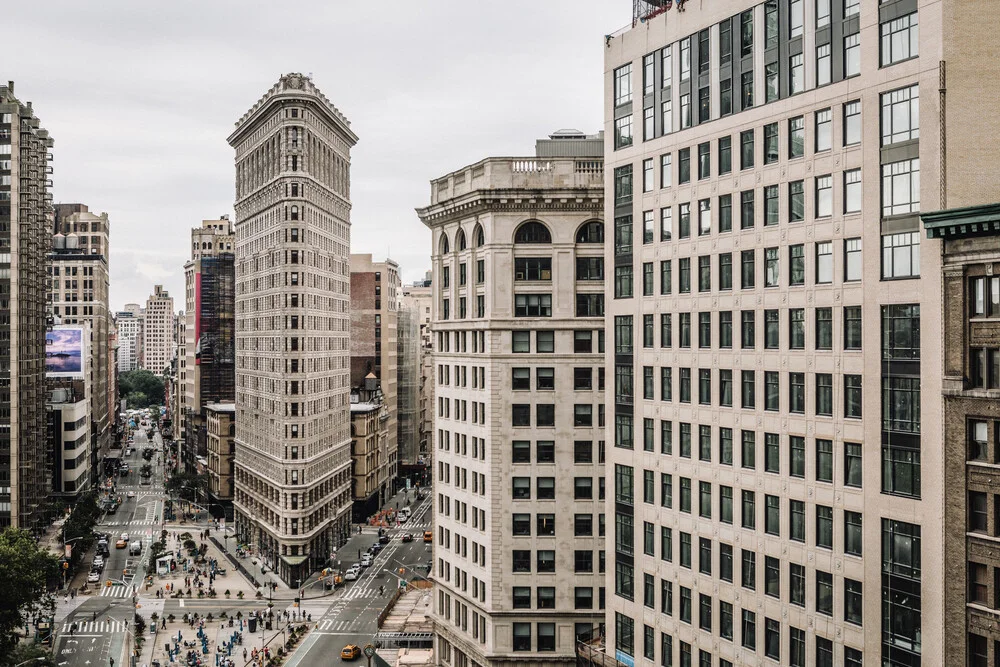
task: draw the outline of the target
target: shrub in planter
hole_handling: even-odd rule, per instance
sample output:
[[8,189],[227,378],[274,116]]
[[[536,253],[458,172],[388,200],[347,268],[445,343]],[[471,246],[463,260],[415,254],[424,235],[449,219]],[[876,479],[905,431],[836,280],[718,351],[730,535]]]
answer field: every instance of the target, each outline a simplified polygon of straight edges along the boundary
[[244,592],[242,591],[238,591],[238,594],[237,592],[238,599],[241,599],[241,601],[244,597]]
[[230,598],[231,593],[229,589],[227,589],[224,594],[227,599]]

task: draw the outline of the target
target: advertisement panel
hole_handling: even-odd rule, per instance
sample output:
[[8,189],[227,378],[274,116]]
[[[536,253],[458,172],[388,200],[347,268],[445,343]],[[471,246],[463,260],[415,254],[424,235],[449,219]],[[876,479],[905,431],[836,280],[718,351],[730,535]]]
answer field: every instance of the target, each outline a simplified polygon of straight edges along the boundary
[[46,374],[50,377],[83,378],[85,369],[85,332],[83,328],[75,327],[58,327],[46,332]]

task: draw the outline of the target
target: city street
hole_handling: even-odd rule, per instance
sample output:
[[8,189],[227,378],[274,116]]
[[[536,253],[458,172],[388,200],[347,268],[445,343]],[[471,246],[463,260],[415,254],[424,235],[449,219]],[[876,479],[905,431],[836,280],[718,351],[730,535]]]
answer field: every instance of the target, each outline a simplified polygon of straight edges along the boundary
[[[127,646],[124,638],[133,632],[133,588],[138,589],[145,575],[143,564],[155,532],[160,530],[163,507],[162,465],[156,466],[157,457],[162,459],[162,442],[157,431],[152,444],[157,452],[152,461],[154,472],[151,485],[141,485],[139,471],[144,462],[140,452],[150,444],[142,429],[136,429],[132,454],[122,459],[131,467],[128,476],[116,478],[115,494],[123,496],[122,503],[115,513],[105,513],[95,530],[109,534],[110,552],[99,584],[89,584],[90,594],[80,594],[74,599],[57,598],[54,652],[60,667],[91,667],[95,665],[108,665],[111,656],[119,666],[127,666]],[[142,543],[142,556],[128,556],[128,549],[117,549],[114,545],[123,532],[129,534],[129,544],[138,541]],[[95,554],[92,549],[80,563],[79,569],[89,570]],[[71,637],[70,630],[73,623],[78,625]],[[104,584],[109,580],[117,583],[109,587]],[[130,568],[129,576],[123,577],[126,567]],[[129,492],[134,492],[135,497],[129,498]]]
[[[410,579],[413,571],[425,578],[427,571],[423,566],[430,562],[432,545],[422,541],[423,531],[431,529],[431,500],[428,493],[420,503],[413,505],[413,516],[401,527],[388,529],[390,541],[374,560],[374,564],[365,570],[357,581],[350,581],[330,599],[323,601],[306,598],[302,606],[307,613],[311,613],[316,627],[287,662],[287,667],[314,667],[345,664],[340,658],[340,650],[347,644],[364,645],[372,640],[377,630],[377,616],[391,597],[398,582],[397,568],[406,567],[404,578]],[[376,532],[366,532],[360,535],[355,534],[340,551],[344,569],[358,561],[358,549],[364,552],[378,537]],[[400,539],[404,533],[413,533],[414,541],[404,544]],[[384,586],[384,593],[380,595],[378,586]]]

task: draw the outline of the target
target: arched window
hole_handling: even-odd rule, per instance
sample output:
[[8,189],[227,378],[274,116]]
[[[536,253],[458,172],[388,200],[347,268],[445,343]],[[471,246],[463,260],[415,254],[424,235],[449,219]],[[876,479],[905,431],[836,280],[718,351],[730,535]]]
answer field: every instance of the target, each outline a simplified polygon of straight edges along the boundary
[[441,254],[446,254],[450,252],[450,247],[448,237],[446,233],[442,235],[440,243],[440,250]]
[[599,221],[590,221],[581,226],[577,232],[576,243],[604,243],[604,225]]
[[462,251],[467,248],[466,237],[463,229],[459,229],[456,235],[456,246],[458,251]]
[[484,232],[483,228],[481,224],[477,223],[474,229],[473,236],[474,234],[474,247],[482,247],[485,243]]
[[529,221],[521,225],[515,232],[514,239],[514,244],[546,244],[551,243],[551,235],[548,229],[542,223],[535,221]]

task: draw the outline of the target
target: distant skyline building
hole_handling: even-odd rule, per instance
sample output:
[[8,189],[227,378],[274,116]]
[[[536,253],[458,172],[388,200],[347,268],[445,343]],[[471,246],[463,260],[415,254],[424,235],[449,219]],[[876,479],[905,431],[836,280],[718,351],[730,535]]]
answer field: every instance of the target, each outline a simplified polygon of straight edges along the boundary
[[147,300],[143,318],[142,368],[162,376],[165,370],[175,356],[176,326],[173,299],[162,285],[156,285],[153,292]]
[[216,220],[205,220],[191,231],[191,259],[185,265],[185,304],[183,332],[178,351],[178,375],[181,386],[178,409],[179,430],[182,440],[181,459],[188,470],[195,471],[199,460],[205,461],[208,454],[205,407],[209,403],[231,403],[235,401],[235,239],[231,221],[225,216]]
[[46,292],[47,286],[46,255],[51,245],[52,216],[51,165],[53,140],[37,118],[30,102],[23,105],[14,95],[14,82],[0,85],[0,243],[5,250],[0,255],[0,291],[3,295],[3,306],[0,310],[0,361],[3,367],[0,397],[0,468],[0,527],[38,528],[43,520],[42,508],[50,492],[46,430]]
[[89,456],[86,466],[90,478],[88,487],[96,486],[100,473],[98,463],[112,447],[117,410],[110,407],[113,399],[109,393],[115,389],[108,376],[113,362],[110,338],[112,319],[109,307],[109,287],[110,225],[107,213],[92,214],[85,204],[56,204],[48,263],[49,284],[47,298],[52,315],[64,325],[81,325],[87,330],[89,359],[87,367],[91,425],[90,432],[91,439]]
[[[397,334],[400,285],[398,265],[390,259],[380,262],[374,262],[371,254],[352,254],[350,258],[351,272],[350,336],[352,397],[360,391],[369,391],[368,382],[373,374],[378,380],[380,401],[384,409],[382,413],[385,419],[384,456],[375,467],[376,482],[374,488],[354,487],[354,522],[360,522],[381,508],[386,499],[396,492],[398,471],[398,378],[398,345]],[[359,458],[354,455],[355,467],[359,465]],[[355,469],[355,483],[359,479]],[[352,407],[352,419],[356,416]]]
[[120,373],[128,372],[139,368],[141,355],[142,328],[143,322],[142,318],[135,315],[130,311],[118,311],[115,317],[115,323],[117,330],[119,345],[118,368]]
[[487,158],[431,181],[431,203],[417,213],[432,233],[434,362],[436,374],[434,477],[434,601],[435,659],[442,665],[467,666],[575,664],[577,642],[596,635],[604,618],[604,255],[603,137],[564,129],[537,143],[534,156]]
[[350,418],[350,150],[358,140],[347,120],[315,86],[309,77],[296,73],[283,75],[238,122],[228,140],[236,154],[236,293],[237,330],[236,443],[234,507],[238,540],[250,544],[284,581],[294,586],[325,564],[350,533],[351,487]]
[[[418,459],[424,456],[423,470],[433,463],[434,449],[435,377],[436,372],[433,357],[432,307],[433,299],[430,277],[403,289],[402,305],[414,312],[417,321],[419,340],[419,388],[417,408],[418,445],[417,450]],[[417,465],[410,470],[416,471]]]

